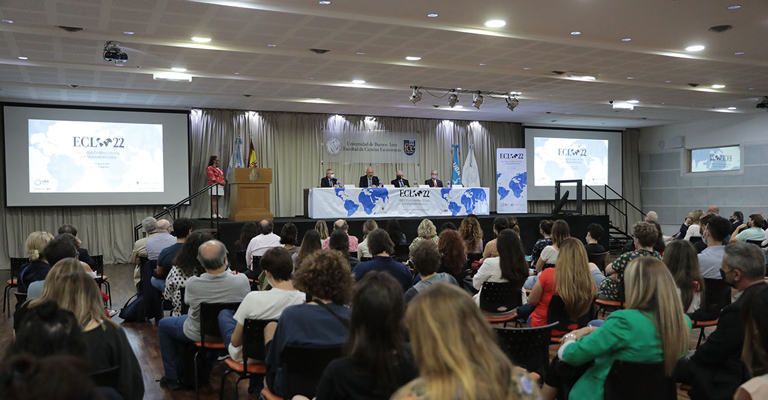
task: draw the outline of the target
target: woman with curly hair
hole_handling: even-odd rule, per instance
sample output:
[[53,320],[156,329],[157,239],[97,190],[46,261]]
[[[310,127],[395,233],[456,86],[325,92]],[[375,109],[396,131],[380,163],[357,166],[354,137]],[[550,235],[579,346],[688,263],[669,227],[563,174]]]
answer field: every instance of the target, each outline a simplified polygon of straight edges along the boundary
[[483,249],[483,233],[479,222],[476,218],[468,217],[462,220],[459,230],[459,233],[464,244],[467,253],[482,253]]
[[463,279],[465,274],[463,273],[467,258],[464,246],[463,247],[462,239],[458,232],[453,230],[447,230],[440,233],[439,238],[439,251],[441,256],[439,268],[438,272],[444,272],[450,274],[460,283]]
[[409,247],[409,251],[413,251],[418,243],[422,241],[429,241],[437,245],[439,240],[436,227],[432,221],[428,219],[423,219],[419,225],[417,231],[418,236],[413,240]]
[[353,280],[348,262],[338,250],[324,249],[309,256],[303,263],[301,268],[294,273],[294,286],[314,300],[308,303],[291,306],[284,309],[277,323],[270,323],[265,330],[267,375],[266,380],[267,386],[272,393],[282,397],[282,351],[287,345],[318,346],[341,346],[345,343],[350,316],[350,309],[345,305],[350,299],[353,284]]

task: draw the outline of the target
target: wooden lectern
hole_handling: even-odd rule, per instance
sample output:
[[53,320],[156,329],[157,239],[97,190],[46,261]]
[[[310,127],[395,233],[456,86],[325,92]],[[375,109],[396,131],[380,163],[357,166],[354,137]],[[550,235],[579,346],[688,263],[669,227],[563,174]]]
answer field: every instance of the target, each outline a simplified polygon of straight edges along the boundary
[[258,221],[264,219],[273,219],[273,215],[270,211],[270,185],[272,182],[272,170],[268,168],[236,168],[229,172],[228,181],[230,189],[230,212],[228,218],[231,221]]

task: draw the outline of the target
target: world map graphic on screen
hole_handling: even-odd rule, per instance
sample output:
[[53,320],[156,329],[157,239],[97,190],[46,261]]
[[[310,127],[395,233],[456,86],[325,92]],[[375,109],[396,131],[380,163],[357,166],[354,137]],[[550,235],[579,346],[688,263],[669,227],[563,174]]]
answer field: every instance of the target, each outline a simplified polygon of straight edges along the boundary
[[581,179],[585,185],[606,185],[608,181],[608,140],[581,139],[569,138],[551,138],[535,137],[534,142],[534,173],[536,186],[554,186],[556,180],[570,180]]

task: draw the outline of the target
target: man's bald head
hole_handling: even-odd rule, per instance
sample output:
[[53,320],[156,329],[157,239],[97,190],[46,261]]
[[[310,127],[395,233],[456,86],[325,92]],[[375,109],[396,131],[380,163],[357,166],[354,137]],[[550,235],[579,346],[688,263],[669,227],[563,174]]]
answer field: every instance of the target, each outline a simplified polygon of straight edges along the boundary
[[372,167],[368,167],[366,170],[366,175],[370,177],[372,177],[374,173],[374,171]]
[[259,225],[259,229],[261,234],[267,235],[273,232],[274,228],[273,222],[267,219],[264,219],[260,221]]
[[709,207],[707,213],[711,213],[717,215],[719,215],[719,211],[720,211],[718,206],[714,205],[713,205]]
[[348,225],[346,221],[342,219],[340,219],[335,222],[334,223],[334,230],[340,230],[346,232],[348,231]]
[[157,221],[157,231],[170,232],[171,222],[166,219],[162,219]]
[[654,211],[649,211],[646,215],[646,221],[649,222],[656,222],[658,219],[658,214]]
[[203,243],[198,249],[198,254],[197,259],[206,270],[217,270],[223,267],[226,267],[227,261],[227,253],[226,246],[221,242],[217,240],[211,240]]

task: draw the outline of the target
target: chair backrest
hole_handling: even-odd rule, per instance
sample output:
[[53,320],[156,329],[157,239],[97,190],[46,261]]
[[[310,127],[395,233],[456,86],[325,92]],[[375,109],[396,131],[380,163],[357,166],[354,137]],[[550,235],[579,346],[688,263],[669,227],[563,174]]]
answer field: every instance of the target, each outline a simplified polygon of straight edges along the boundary
[[237,272],[243,272],[247,269],[246,256],[246,252],[236,251],[235,254],[235,263],[234,267]]
[[597,265],[600,270],[604,272],[605,268],[605,262],[606,258],[609,253],[607,251],[603,253],[596,253],[588,254],[588,261]]
[[563,334],[560,332],[569,332],[576,329],[584,327],[592,320],[596,318],[594,311],[594,307],[591,306],[587,313],[580,317],[575,321],[570,319],[565,309],[565,304],[562,298],[558,295],[553,295],[550,301],[547,311],[547,323],[550,324],[555,323],[554,331],[559,331],[558,334]]
[[350,257],[358,258],[357,255],[358,257],[358,252],[356,251],[354,252],[349,252]]
[[698,243],[696,242],[701,242],[703,240],[701,236],[693,236],[689,238],[689,241],[693,244]]
[[252,256],[252,270],[257,277],[264,271],[260,265],[260,261],[262,257],[263,256]]
[[401,262],[406,261],[409,259],[409,246],[407,245],[395,245],[394,249],[395,251],[394,256],[393,254],[394,259]]
[[265,351],[265,345],[264,330],[267,325],[272,322],[277,322],[277,320],[267,320],[245,319],[243,334],[243,358],[244,364],[247,364],[249,358],[255,360],[265,360],[266,356]]
[[92,379],[96,386],[101,387],[111,387],[116,389],[118,388],[119,378],[120,366],[115,366],[110,368],[98,371],[94,371],[89,373],[90,378]]
[[728,305],[731,304],[731,287],[721,279],[704,278],[704,292],[703,307],[705,311],[714,312],[719,312]]
[[17,302],[17,305],[20,305],[26,302],[28,294],[26,293],[24,293],[14,292]]
[[467,253],[467,259],[471,261],[479,261],[481,258],[482,260],[482,253]]
[[549,364],[549,347],[552,329],[558,324],[553,323],[542,327],[532,328],[494,328],[499,340],[499,345],[514,365],[522,367],[529,371],[537,372],[541,375],[544,371],[545,367]]
[[370,257],[361,257],[360,260],[360,262],[363,262],[370,261],[374,258]]
[[521,287],[511,282],[487,282],[486,280],[483,284],[480,296],[480,308],[484,311],[494,313],[498,313],[510,311],[522,305]]
[[746,240],[746,243],[748,243],[756,245],[759,247],[762,247],[762,240]]
[[18,278],[22,271],[22,266],[30,262],[28,258],[20,258],[10,257],[10,267],[11,279]]
[[219,327],[218,318],[220,311],[227,309],[236,311],[240,304],[239,302],[235,303],[206,303],[204,302],[200,304],[200,316],[199,314],[200,324],[201,342],[204,347],[206,336],[218,338],[221,339],[221,332]]
[[104,256],[102,255],[92,255],[91,258],[93,259],[94,263],[93,267],[93,271],[96,272],[97,276],[103,276],[104,272]]
[[342,350],[341,346],[326,347],[307,347],[287,345],[282,352],[283,366],[282,376],[283,382],[283,390],[282,397],[286,399],[292,398],[297,395],[301,395],[311,398],[315,397],[318,384],[324,370],[330,362],[342,356]]
[[180,311],[182,315],[187,315],[189,310],[189,306],[185,301],[185,287],[181,287],[180,289],[180,293],[181,309]]
[[604,400],[645,400],[649,399],[660,400],[677,400],[675,379],[665,375],[662,362],[648,363],[615,360],[612,365],[604,384]]

